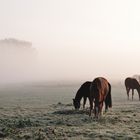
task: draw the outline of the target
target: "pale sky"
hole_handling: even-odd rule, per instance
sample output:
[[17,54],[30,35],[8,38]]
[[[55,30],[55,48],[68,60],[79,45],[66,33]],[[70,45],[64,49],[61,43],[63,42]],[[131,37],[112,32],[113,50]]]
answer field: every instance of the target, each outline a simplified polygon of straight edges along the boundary
[[122,79],[127,76],[131,76],[135,74],[140,74],[140,67],[139,63],[140,57],[140,1],[138,0],[0,0],[0,39],[9,38],[15,38],[23,40],[31,41],[33,45],[38,51],[40,75],[46,80],[65,80],[91,80],[97,76],[104,76],[110,79]]

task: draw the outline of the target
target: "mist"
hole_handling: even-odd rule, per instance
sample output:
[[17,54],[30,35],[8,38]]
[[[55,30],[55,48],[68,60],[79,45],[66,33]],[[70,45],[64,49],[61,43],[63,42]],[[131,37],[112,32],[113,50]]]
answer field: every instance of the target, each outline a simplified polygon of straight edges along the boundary
[[[1,41],[0,48],[0,76],[1,78],[0,83],[13,83],[33,81],[80,81],[93,80],[95,77],[102,76],[110,80],[123,81],[128,76],[132,76],[139,73],[140,69],[138,62],[140,59],[139,51],[140,52],[140,31],[139,24],[140,26],[139,8],[140,2],[137,0],[134,2],[125,0],[119,1],[117,0],[113,1],[109,0],[105,1],[92,1],[78,0],[75,2],[74,0],[68,1],[63,0],[59,1],[53,0],[44,1],[46,0],[38,1],[28,0],[22,1],[14,0],[14,2],[6,0],[0,2],[0,16],[4,17],[0,25],[1,32],[0,37]],[[7,41],[13,41],[14,43],[9,42]],[[12,38],[13,40],[8,40]]]
[[[139,52],[137,51],[138,47],[132,48],[132,46],[127,46],[127,44],[114,44],[115,47],[112,50],[112,44],[107,46],[105,46],[100,44],[95,46],[90,46],[68,47],[54,47],[47,49],[46,48],[42,49],[41,55],[42,61],[42,65],[44,62],[44,68],[46,68],[46,75],[48,72],[48,78],[55,80],[55,79],[76,80],[92,80],[96,77],[101,76],[105,77],[111,80],[119,80],[117,81],[123,80],[128,76],[132,76],[136,73],[137,74],[139,74],[139,70],[140,68],[137,62],[139,58]],[[123,46],[123,49],[118,47]]]
[[[11,39],[5,39],[0,41],[0,68],[1,66],[0,75],[1,79],[2,79],[0,83],[17,83],[26,82],[49,81],[55,81],[59,82],[66,81],[81,81],[92,80],[96,77],[101,76],[106,78],[112,81],[120,81],[124,80],[124,78],[128,76],[132,76],[139,73],[140,66],[137,63],[139,56],[136,45],[134,49],[132,46],[127,46],[127,44],[117,44],[112,51],[112,44],[105,46],[101,44],[97,44],[97,46],[79,46],[75,47],[71,46],[59,46],[43,47],[39,49],[33,46],[31,42],[15,39],[9,38]],[[118,47],[123,45],[123,48],[118,49]],[[133,57],[129,57],[133,55],[134,53]]]
[[1,67],[0,71],[0,75],[1,79],[0,83],[15,83],[29,81],[36,79],[35,76],[37,74],[35,70],[36,70],[38,64],[37,51],[36,49],[32,47],[32,43],[30,42],[9,38],[10,39],[6,39],[0,40],[0,67]]

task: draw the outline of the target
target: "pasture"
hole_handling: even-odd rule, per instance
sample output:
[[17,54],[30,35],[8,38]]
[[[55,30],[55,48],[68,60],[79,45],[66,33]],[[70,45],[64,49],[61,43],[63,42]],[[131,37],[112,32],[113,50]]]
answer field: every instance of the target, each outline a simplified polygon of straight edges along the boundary
[[[129,140],[134,139],[140,139],[140,102],[138,96],[138,94],[135,90],[133,102],[131,99],[128,102],[125,87],[120,85],[112,85],[112,99],[113,107],[105,114],[103,114],[102,118],[97,121],[93,118],[89,118],[89,107],[87,99],[86,109],[84,111],[82,108],[78,111],[75,111],[72,102],[72,100],[81,84],[70,84],[62,85],[64,84],[54,85],[49,85],[46,83],[35,83],[33,84],[25,84],[9,86],[3,87],[5,86],[0,87],[0,139],[13,140],[19,139],[22,140],[28,139],[29,140],[43,140],[47,139],[52,140],[56,139],[63,140],[88,140],[93,139],[98,140],[125,139]],[[130,92],[130,97],[132,95]]]

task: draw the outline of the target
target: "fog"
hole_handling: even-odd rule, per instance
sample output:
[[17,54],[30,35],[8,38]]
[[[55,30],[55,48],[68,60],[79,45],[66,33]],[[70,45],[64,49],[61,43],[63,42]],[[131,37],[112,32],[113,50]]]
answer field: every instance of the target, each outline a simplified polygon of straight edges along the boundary
[[11,39],[8,39],[0,40],[0,75],[1,79],[0,83],[15,83],[29,81],[34,79],[35,75],[36,75],[35,70],[38,64],[37,51],[33,48],[31,43],[30,42],[22,41],[15,39],[9,38]]
[[[88,46],[86,47],[82,46],[72,47],[68,46],[68,47],[63,46],[47,48],[37,49],[30,44],[26,45],[22,41],[14,39],[3,40],[4,43],[0,43],[0,65],[1,69],[0,71],[1,83],[35,82],[40,81],[55,81],[59,82],[68,81],[76,81],[94,80],[92,79],[98,76],[103,76],[110,80],[115,80],[122,81],[127,76],[132,76],[135,74],[139,74],[139,66],[138,64],[139,56],[138,47],[133,48],[124,44],[122,48],[118,50],[117,46],[112,51],[111,46],[98,46],[94,47]],[[19,44],[16,43],[17,40]],[[12,43],[8,43],[12,41]]]
[[[139,53],[140,51],[140,8],[139,10],[140,2],[137,0],[133,1],[129,0],[114,0],[116,1],[108,0],[107,1],[101,0],[89,1],[81,0],[59,0],[61,1],[53,0],[47,0],[38,1],[40,0],[20,1],[16,0],[12,1],[6,0],[0,0],[0,15],[1,19],[0,28],[1,32],[0,37],[1,42],[0,45],[0,83],[16,83],[25,82],[48,81],[80,81],[92,80],[96,77],[101,76],[105,77],[110,80],[123,81],[125,77],[130,76],[140,73],[140,67],[139,63],[140,57]],[[7,42],[11,39],[15,41],[13,44]]]
[[[94,47],[95,46],[77,47],[63,47],[47,49],[44,49],[44,54],[43,52],[41,53],[42,57],[42,64],[44,61],[44,68],[46,68],[46,73],[49,73],[48,78],[56,79],[83,80],[91,80],[96,77],[99,76],[103,76],[111,80],[123,80],[128,76],[132,76],[135,74],[139,74],[140,66],[138,65],[139,55],[139,51],[138,53],[139,48],[135,46],[135,48],[126,44],[114,44],[115,48],[111,49],[112,46],[104,46],[98,45]],[[124,46],[120,49],[119,46]]]

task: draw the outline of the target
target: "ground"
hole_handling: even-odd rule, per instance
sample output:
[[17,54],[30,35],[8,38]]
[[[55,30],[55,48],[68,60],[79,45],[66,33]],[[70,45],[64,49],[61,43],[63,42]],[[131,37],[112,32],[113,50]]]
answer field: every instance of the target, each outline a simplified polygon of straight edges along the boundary
[[[21,96],[16,96],[12,99],[8,98],[9,96],[13,97],[14,94],[8,95],[7,99],[5,94],[1,94],[0,113],[0,139],[11,140],[54,140],[97,140],[123,140],[140,139],[140,102],[136,96],[133,102],[130,98],[129,102],[125,96],[121,97],[119,96],[122,91],[118,91],[119,95],[113,96],[113,106],[107,113],[103,113],[103,115],[98,121],[93,118],[89,117],[89,108],[88,103],[85,110],[81,109],[78,111],[74,110],[72,103],[72,100],[68,99],[69,103],[61,102],[55,102],[48,104],[44,104],[44,102],[37,104],[39,102],[32,102],[32,100],[37,100],[34,98],[26,98],[30,96],[28,95]],[[30,104],[29,104],[28,100],[31,100]],[[116,92],[118,90],[113,90]],[[24,100],[28,102],[24,102]]]

